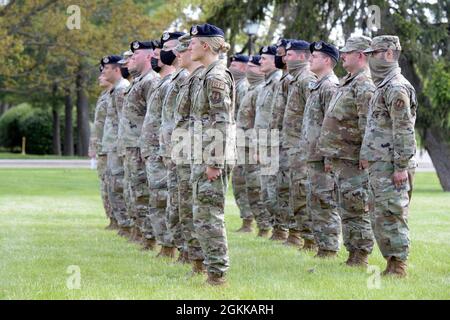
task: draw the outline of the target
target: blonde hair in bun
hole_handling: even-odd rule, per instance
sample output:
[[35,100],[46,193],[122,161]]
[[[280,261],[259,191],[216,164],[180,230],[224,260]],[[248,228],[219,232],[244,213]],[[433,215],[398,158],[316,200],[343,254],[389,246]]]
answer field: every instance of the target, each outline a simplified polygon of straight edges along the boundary
[[213,53],[218,54],[223,53],[227,53],[230,49],[231,48],[230,44],[225,41],[224,38],[220,37],[198,37],[201,42],[204,43],[208,44],[208,45]]

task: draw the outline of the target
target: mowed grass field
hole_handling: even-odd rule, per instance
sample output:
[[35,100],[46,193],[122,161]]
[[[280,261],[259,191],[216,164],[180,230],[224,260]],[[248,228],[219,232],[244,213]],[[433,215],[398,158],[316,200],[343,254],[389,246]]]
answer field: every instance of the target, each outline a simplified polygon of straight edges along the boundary
[[[229,189],[226,211],[226,217],[231,265],[226,288],[216,288],[205,285],[203,276],[188,277],[190,267],[155,258],[156,252],[144,252],[136,245],[110,231],[104,229],[107,223],[99,196],[96,172],[89,170],[39,169],[22,169],[18,170],[0,169],[0,299],[368,299],[450,299],[450,194],[441,192],[435,173],[418,173],[410,216],[410,224],[412,244],[408,279],[382,279],[378,281],[376,270],[383,270],[385,263],[377,247],[371,256],[369,271],[344,266],[347,255],[343,248],[336,260],[324,261],[313,258],[313,253],[305,253],[265,239],[257,238],[255,234],[239,234],[234,232],[240,225],[239,213]],[[79,287],[74,279],[79,279]]]

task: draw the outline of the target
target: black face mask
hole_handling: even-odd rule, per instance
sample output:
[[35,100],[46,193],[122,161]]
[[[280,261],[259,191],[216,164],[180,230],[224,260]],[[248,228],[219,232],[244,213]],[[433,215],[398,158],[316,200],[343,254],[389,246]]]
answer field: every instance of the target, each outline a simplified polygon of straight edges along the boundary
[[276,68],[280,69],[284,69],[286,65],[282,60],[282,56],[280,56],[276,55],[275,58],[275,64]]
[[158,66],[158,64],[159,60],[157,58],[153,57],[151,59],[151,66],[153,70],[157,73],[159,73],[161,71],[161,67]]
[[161,50],[160,53],[161,62],[166,65],[172,65],[176,57],[172,50],[168,51]]
[[120,68],[121,73],[123,78],[127,79],[130,75],[130,74],[128,70],[128,68]]

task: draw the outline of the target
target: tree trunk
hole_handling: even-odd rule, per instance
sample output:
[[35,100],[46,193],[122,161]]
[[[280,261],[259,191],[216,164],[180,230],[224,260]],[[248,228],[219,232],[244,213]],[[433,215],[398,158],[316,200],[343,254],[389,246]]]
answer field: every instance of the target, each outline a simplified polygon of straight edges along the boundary
[[64,144],[64,155],[67,156],[73,156],[74,154],[73,128],[73,121],[72,117],[73,105],[72,98],[70,90],[67,90],[67,93],[65,97],[65,121]]
[[441,130],[437,128],[430,128],[425,131],[424,144],[425,148],[428,152],[432,160],[433,164],[435,168],[440,181],[442,187],[445,192],[450,192],[450,146],[447,141],[446,137],[442,135]]
[[53,121],[52,124],[52,135],[53,133],[52,142],[53,154],[57,155],[61,155],[61,151],[60,130],[60,126],[59,113],[57,109],[53,107],[52,114]]
[[86,92],[86,85],[87,79],[86,70],[86,66],[82,63],[80,66],[77,76],[76,87],[77,85],[77,116],[78,138],[77,154],[80,156],[88,156],[89,142],[90,131],[89,122],[89,111],[88,98]]

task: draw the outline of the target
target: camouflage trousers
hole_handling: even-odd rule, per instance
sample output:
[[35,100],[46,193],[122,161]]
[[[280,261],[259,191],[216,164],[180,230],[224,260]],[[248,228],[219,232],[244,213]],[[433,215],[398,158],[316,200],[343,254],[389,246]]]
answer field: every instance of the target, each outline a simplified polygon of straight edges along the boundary
[[183,250],[185,245],[180,222],[179,215],[179,208],[178,185],[178,181],[176,169],[176,165],[170,158],[164,157],[163,161],[167,171],[167,189],[168,189],[166,213],[167,220],[166,224],[174,242],[174,244],[179,250]]
[[174,247],[173,239],[167,225],[167,210],[166,212],[168,195],[167,186],[167,171],[161,157],[157,155],[155,153],[146,158],[145,164],[149,188],[149,218],[157,243],[163,246],[170,247]]
[[349,252],[357,250],[361,250],[371,254],[374,242],[369,211],[369,197],[368,174],[368,170],[359,170],[359,161],[355,161],[342,159],[332,159],[332,165],[337,193],[337,198],[342,227],[344,245]]
[[193,219],[195,231],[202,249],[204,256],[204,263],[209,273],[220,275],[225,274],[229,267],[228,246],[224,218],[225,197],[227,187],[228,173],[226,169],[222,170],[222,174],[214,181],[208,181],[206,174],[206,166],[194,164],[192,167],[191,181],[193,189]]
[[107,185],[108,189],[108,198],[112,209],[112,213],[120,227],[127,227],[132,226],[132,220],[128,214],[127,214],[125,201],[124,198],[124,188],[123,184],[124,174],[124,170],[122,158],[118,156],[117,152],[109,152],[107,155],[107,161],[108,181]]
[[262,193],[261,193],[264,206],[269,213],[270,217],[270,225],[274,228],[282,228],[283,221],[280,216],[280,212],[278,204],[278,197],[277,193],[278,183],[278,175],[267,175],[261,174],[261,187]]
[[309,186],[307,197],[307,209],[311,214],[313,225],[313,230],[315,241],[319,248],[323,250],[335,251],[339,251],[339,236],[341,232],[341,223],[336,202],[336,194],[334,184],[333,174],[324,172],[324,165],[323,161],[307,162],[307,174]]
[[189,260],[203,260],[204,258],[200,244],[195,233],[193,218],[193,205],[192,184],[190,183],[191,171],[191,165],[177,165],[176,169],[178,181],[178,205],[179,219],[182,233],[185,244],[185,249],[187,249]]
[[129,183],[130,207],[131,211],[130,215],[139,229],[146,239],[154,239],[154,236],[151,224],[149,220],[149,192],[146,175],[145,164],[141,158],[140,149],[136,147],[129,147],[125,149],[124,170],[125,176]]
[[98,175],[100,182],[100,190],[102,201],[106,216],[110,219],[115,220],[115,218],[113,215],[111,206],[110,201],[108,195],[108,184],[109,176],[107,166],[107,154],[97,155],[97,169]]
[[248,198],[246,186],[244,165],[237,165],[233,168],[232,177],[232,185],[234,197],[237,205],[240,211],[240,219],[252,219],[253,217]]
[[300,153],[296,150],[290,150],[288,155],[289,171],[289,182],[290,198],[291,216],[289,228],[292,230],[299,231],[302,238],[306,240],[314,240],[313,223],[311,212],[307,207],[307,199],[309,191],[308,172],[308,167],[306,162],[300,160]]
[[296,223],[294,219],[290,204],[290,175],[288,159],[287,153],[286,149],[280,149],[279,159],[279,169],[277,177],[277,194],[278,208],[279,212],[277,216],[277,220],[273,221],[274,228],[278,228],[281,230],[286,231],[289,229],[296,229]]
[[393,183],[392,176],[394,172],[394,166],[391,162],[371,162],[369,168],[369,182],[371,193],[371,208],[370,212],[372,227],[378,246],[383,256],[387,258],[392,256],[404,261],[408,258],[410,243],[409,234],[409,230],[407,222],[411,197],[412,193],[415,170],[408,170],[409,181],[401,187],[398,190]]
[[244,168],[245,174],[247,193],[248,198],[250,207],[253,215],[256,221],[257,226],[259,230],[270,230],[271,228],[270,214],[263,202],[261,184],[261,177],[259,165],[255,164],[246,164]]

